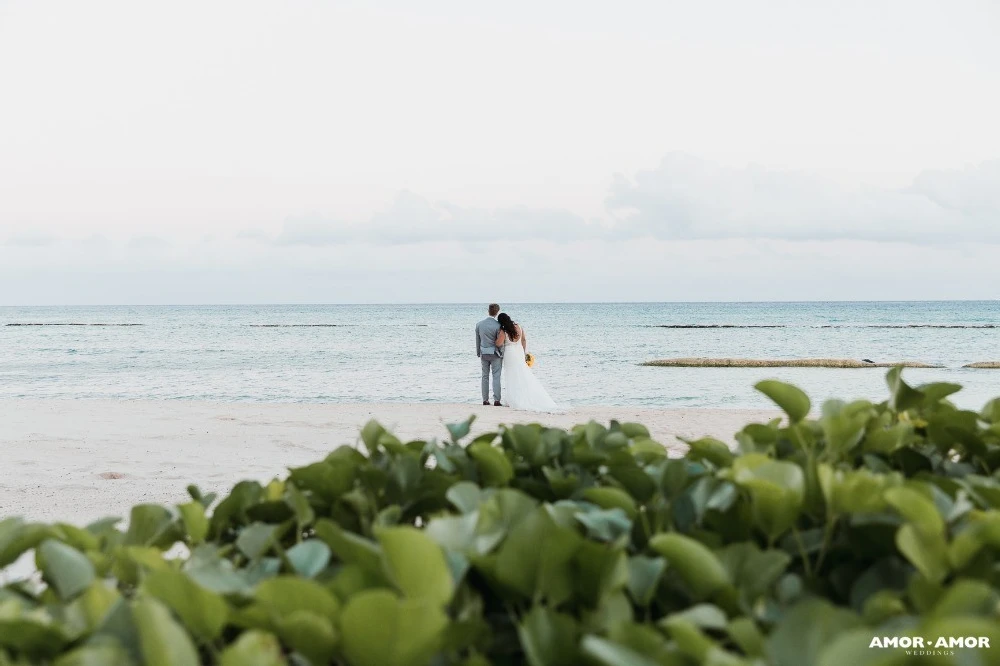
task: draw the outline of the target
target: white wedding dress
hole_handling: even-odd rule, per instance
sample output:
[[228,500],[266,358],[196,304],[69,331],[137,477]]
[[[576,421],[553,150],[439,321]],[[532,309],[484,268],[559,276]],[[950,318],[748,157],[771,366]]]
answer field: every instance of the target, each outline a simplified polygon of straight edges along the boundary
[[553,412],[562,411],[545,390],[525,361],[525,353],[520,340],[514,342],[508,341],[503,344],[503,355],[502,368],[504,380],[502,388],[503,404],[514,409],[545,412]]

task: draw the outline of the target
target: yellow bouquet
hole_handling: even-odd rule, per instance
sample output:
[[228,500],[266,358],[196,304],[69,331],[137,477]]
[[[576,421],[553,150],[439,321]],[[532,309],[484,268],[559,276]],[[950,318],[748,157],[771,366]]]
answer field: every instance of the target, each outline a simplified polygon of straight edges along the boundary
[[530,353],[526,353],[525,356],[525,362],[528,367],[532,367],[533,366],[535,361],[535,357]]

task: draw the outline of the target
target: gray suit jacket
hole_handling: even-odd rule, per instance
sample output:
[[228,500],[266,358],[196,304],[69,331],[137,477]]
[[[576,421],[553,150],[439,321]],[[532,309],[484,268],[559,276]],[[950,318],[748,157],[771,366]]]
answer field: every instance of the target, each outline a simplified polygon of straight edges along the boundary
[[475,328],[476,338],[476,348],[477,356],[481,356],[485,354],[493,354],[501,357],[502,351],[495,344],[496,337],[500,330],[500,326],[496,319],[489,317],[477,323]]

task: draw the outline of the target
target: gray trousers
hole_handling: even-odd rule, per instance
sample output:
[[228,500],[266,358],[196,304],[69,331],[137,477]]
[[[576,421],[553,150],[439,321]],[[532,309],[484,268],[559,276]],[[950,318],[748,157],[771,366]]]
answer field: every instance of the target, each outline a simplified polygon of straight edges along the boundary
[[502,357],[496,354],[481,354],[482,374],[482,398],[484,402],[489,400],[490,375],[492,372],[493,382],[493,392],[495,401],[501,401],[501,379]]

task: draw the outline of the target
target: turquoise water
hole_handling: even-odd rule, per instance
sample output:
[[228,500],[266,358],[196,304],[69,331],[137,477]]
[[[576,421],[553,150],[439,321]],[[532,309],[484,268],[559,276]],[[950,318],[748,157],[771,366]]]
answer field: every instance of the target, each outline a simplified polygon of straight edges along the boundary
[[[0,307],[0,398],[20,397],[350,402],[389,401],[479,403],[479,364],[474,354],[473,325],[486,314],[484,305],[440,305]],[[947,368],[906,371],[910,382],[955,381],[967,387],[955,398],[962,406],[975,407],[1000,394],[1000,370],[961,370],[962,363],[1000,359],[1000,301],[982,302],[551,304],[504,305],[505,309],[526,328],[530,350],[539,357],[535,371],[557,401],[570,406],[591,404],[678,407],[761,407],[769,404],[751,388],[761,378],[777,378],[798,384],[814,397],[885,398],[884,369],[742,369],[638,367],[643,360],[681,356],[777,358],[830,357],[881,361],[912,360],[944,364]]]

